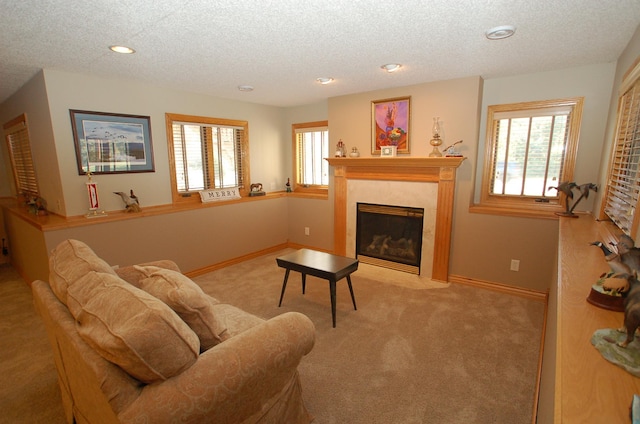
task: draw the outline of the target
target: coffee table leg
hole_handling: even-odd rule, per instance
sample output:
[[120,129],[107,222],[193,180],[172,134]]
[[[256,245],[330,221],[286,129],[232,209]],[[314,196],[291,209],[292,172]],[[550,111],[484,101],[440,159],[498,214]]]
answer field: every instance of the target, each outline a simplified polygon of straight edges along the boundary
[[356,303],[352,286],[350,275],[347,275],[347,279],[348,285],[350,292],[352,300],[354,306],[354,310],[357,310]]
[[280,299],[279,304],[278,306],[280,307],[282,302],[286,287],[290,271],[290,269],[286,269],[286,271],[283,283]]
[[331,281],[330,279],[330,294],[331,300],[332,316],[333,328],[337,327],[336,326],[336,282],[333,278]]
[[302,273],[302,292],[303,296],[305,294],[306,284],[306,274]]

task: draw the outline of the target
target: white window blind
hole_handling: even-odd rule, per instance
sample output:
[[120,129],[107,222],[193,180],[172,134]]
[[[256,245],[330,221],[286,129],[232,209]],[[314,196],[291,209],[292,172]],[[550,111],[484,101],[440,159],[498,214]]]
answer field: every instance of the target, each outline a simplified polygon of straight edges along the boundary
[[35,196],[39,196],[39,190],[30,144],[29,134],[27,126],[26,115],[23,114],[18,117],[6,123],[3,127],[6,139],[16,185],[17,192],[24,195]]
[[295,163],[296,187],[326,187],[329,183],[329,163],[323,159],[329,157],[329,136],[328,127],[325,122],[315,122],[317,123],[297,124],[293,124],[294,135]]
[[640,195],[640,79],[636,79],[635,83],[621,96],[617,128],[611,162],[604,205],[604,212],[622,231],[631,237],[635,237],[638,227],[636,212]]
[[240,187],[244,187],[242,156],[242,141],[244,137],[244,130],[238,127],[226,126],[216,126],[192,123],[172,123],[174,159],[178,192],[200,191],[205,189]]

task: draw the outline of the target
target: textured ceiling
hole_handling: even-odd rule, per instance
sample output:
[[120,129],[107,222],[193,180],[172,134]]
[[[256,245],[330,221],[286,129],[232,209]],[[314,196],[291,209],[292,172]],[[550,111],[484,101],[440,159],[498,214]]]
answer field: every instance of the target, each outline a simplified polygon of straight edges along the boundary
[[[190,0],[0,0],[0,102],[4,101],[41,69],[52,69],[111,78],[132,80],[225,98],[282,106],[309,104],[330,97],[385,88],[477,75],[491,78],[615,61],[627,44],[640,22],[640,0],[320,0]],[[516,34],[509,39],[490,41],[483,34],[491,27],[508,24],[517,27]],[[133,55],[119,55],[107,50],[113,44],[128,45],[138,52]],[[392,74],[381,71],[380,65],[391,62],[403,63],[401,70]],[[314,80],[318,77],[334,77],[335,83],[322,86]],[[238,85],[252,85],[253,92],[239,92]]]

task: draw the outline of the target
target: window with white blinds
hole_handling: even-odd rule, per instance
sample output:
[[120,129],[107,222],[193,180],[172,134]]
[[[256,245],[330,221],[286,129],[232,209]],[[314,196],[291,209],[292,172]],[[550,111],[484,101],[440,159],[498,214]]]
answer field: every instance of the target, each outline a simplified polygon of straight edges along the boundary
[[329,163],[325,160],[329,155],[329,133],[327,121],[314,122],[295,124],[292,125],[292,129],[294,160],[295,191],[327,191],[329,182]]
[[203,190],[217,188],[240,188],[241,194],[246,194],[245,188],[248,184],[248,166],[247,141],[248,125],[247,121],[241,121],[170,114],[166,114],[169,146],[172,157],[171,165],[174,197],[174,201],[190,200],[192,194]]
[[623,88],[629,87],[621,95],[619,102],[617,126],[603,206],[604,213],[628,236],[635,237],[638,230],[638,219],[636,212],[640,195],[640,81],[638,69],[628,75],[623,84]]
[[39,191],[35,168],[33,161],[27,124],[26,115],[22,114],[16,118],[6,123],[3,127],[13,170],[17,193],[26,196],[39,196]]

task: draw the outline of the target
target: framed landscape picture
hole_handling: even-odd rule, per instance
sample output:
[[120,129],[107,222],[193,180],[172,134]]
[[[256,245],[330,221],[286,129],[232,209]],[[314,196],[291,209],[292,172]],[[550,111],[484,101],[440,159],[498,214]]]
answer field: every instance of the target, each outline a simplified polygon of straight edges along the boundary
[[150,125],[150,117],[133,115],[75,110],[70,110],[71,120],[79,175],[84,175],[89,171],[93,174],[125,173],[140,172],[154,172],[154,166]]
[[397,153],[410,153],[410,106],[411,96],[372,101],[372,155],[380,155],[382,146],[395,146]]

